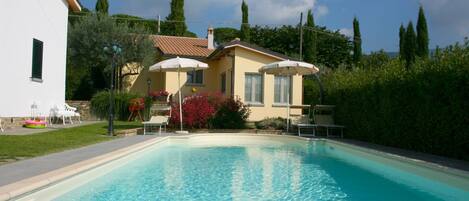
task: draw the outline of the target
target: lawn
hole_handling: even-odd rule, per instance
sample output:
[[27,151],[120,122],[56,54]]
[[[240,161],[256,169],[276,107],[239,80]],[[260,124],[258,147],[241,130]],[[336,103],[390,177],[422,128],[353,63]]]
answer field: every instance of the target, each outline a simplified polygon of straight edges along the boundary
[[[80,147],[110,140],[118,138],[119,137],[112,137],[106,136],[107,132],[107,123],[103,122],[84,126],[63,129],[37,134],[21,136],[0,136],[0,164],[7,162],[18,160],[26,158],[34,157],[61,151]],[[137,122],[115,122],[115,131],[134,128],[141,126],[141,123]]]

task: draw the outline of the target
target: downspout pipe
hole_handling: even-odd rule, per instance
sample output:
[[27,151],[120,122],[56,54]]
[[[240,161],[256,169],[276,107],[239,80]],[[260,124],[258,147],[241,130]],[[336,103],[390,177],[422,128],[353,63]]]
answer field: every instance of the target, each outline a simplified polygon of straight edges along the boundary
[[319,73],[315,73],[317,74],[314,74],[315,79],[317,82],[319,86],[320,90],[320,97],[319,101],[321,105],[323,104],[324,96],[324,87],[320,79]]
[[232,63],[230,79],[231,84],[230,89],[231,91],[230,92],[232,97],[234,97],[235,93],[234,95],[234,86],[235,82],[234,78],[235,72],[235,55],[230,53],[231,54],[227,54],[231,59]]

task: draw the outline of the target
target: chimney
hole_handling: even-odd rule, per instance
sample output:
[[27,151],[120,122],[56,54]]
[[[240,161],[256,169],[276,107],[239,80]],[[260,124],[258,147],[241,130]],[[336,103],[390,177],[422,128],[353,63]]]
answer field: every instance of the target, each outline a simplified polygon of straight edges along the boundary
[[215,49],[214,44],[214,29],[210,26],[207,31],[207,38],[208,42],[207,47],[209,49]]

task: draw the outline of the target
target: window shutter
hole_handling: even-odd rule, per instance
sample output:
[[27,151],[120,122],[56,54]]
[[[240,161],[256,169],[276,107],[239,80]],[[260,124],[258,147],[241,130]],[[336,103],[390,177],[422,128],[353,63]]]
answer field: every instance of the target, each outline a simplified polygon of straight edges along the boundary
[[39,40],[35,39],[33,39],[33,45],[32,64],[32,78],[42,79],[42,73],[43,55],[43,42]]

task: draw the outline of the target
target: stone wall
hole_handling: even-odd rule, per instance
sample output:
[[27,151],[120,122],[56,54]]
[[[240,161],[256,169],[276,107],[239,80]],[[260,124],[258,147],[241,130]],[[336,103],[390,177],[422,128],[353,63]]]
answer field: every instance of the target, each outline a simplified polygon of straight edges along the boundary
[[80,114],[83,121],[92,121],[99,120],[97,117],[91,114],[90,105],[90,101],[80,101],[68,100],[66,101],[71,107],[75,107]]
[[30,117],[0,117],[1,119],[2,126],[6,129],[14,128],[19,127],[21,127],[23,125],[24,121],[30,119]]

